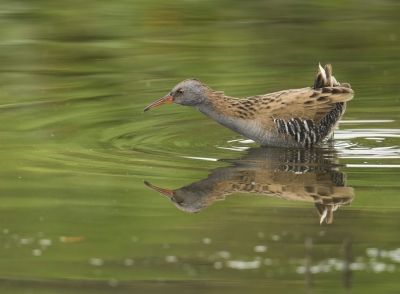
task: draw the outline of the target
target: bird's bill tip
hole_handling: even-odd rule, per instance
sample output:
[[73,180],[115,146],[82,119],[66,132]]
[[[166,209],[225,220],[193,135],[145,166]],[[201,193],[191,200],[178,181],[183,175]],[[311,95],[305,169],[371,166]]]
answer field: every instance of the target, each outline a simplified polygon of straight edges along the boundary
[[146,107],[143,111],[144,112],[145,112],[153,108],[163,104],[171,103],[173,102],[173,98],[172,95],[169,94],[152,103]]
[[145,181],[144,180],[144,184],[151,189],[156,191],[170,198],[171,198],[175,195],[174,194],[173,190],[171,190],[160,188],[150,184],[149,182]]

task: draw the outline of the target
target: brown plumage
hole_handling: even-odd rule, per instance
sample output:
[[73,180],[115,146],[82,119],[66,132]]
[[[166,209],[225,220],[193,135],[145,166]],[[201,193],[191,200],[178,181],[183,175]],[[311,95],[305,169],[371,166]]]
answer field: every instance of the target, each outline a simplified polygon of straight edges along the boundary
[[188,79],[176,85],[169,94],[146,107],[145,111],[162,104],[173,102],[179,104],[193,107],[223,125],[236,132],[253,140],[263,146],[292,147],[308,147],[318,144],[328,136],[336,127],[346,108],[346,102],[353,98],[354,93],[349,84],[339,84],[332,75],[332,66],[328,63],[324,69],[319,65],[318,72],[312,87],[282,91],[240,99],[227,96],[222,92],[213,90],[196,79]]

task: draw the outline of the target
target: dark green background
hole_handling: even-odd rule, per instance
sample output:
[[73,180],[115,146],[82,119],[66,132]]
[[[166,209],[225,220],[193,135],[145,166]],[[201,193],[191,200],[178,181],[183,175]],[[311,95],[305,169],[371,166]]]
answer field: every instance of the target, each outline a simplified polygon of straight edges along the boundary
[[[397,251],[400,247],[399,152],[400,123],[400,2],[394,1],[110,1],[1,1],[0,8],[0,293],[193,293],[337,293],[345,290],[340,269],[312,274],[313,286],[307,285],[303,274],[296,272],[305,260],[305,237],[311,237],[314,243],[312,266],[332,264],[343,258],[343,241],[351,240],[353,261],[362,267],[353,272],[350,291],[354,293],[394,293],[400,291],[398,280],[400,266]],[[168,200],[143,186],[143,179],[163,188],[174,189],[204,179],[214,168],[230,166],[228,162],[199,160],[187,158],[237,159],[247,153],[222,148],[258,146],[230,140],[243,139],[192,109],[167,104],[142,115],[144,107],[164,95],[182,79],[196,77],[211,87],[236,98],[312,85],[318,63],[332,63],[333,73],[339,82],[350,82],[356,96],[348,105],[344,121],[364,120],[358,124],[342,124],[333,156],[347,175],[347,185],[355,189],[355,198],[350,206],[338,208],[332,224],[320,224],[313,203],[291,202],[271,197],[236,193],[196,214],[188,214],[178,210]],[[257,269],[235,269],[227,267],[227,260],[249,261],[262,260]],[[268,246],[267,252],[254,252],[256,245]],[[378,248],[381,252],[375,257],[367,248]],[[387,120],[379,123],[367,120]]]

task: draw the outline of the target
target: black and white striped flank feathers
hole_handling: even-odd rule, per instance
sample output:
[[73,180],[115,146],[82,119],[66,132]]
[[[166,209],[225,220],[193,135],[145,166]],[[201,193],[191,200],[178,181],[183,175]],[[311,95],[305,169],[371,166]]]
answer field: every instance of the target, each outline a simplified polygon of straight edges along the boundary
[[290,136],[298,143],[303,147],[311,147],[320,142],[325,138],[332,132],[334,127],[344,112],[344,103],[342,102],[336,104],[336,107],[332,110],[323,118],[319,124],[315,125],[313,120],[302,120],[297,117],[286,121],[282,119],[272,119],[277,126],[279,134],[285,134]]
[[310,147],[315,145],[324,140],[336,127],[346,108],[346,102],[352,98],[354,93],[349,84],[345,83],[341,85],[332,75],[332,68],[329,63],[323,68],[319,63],[318,72],[313,85],[309,91],[306,87],[303,92],[298,91],[298,94],[291,97],[285,101],[283,106],[278,110],[273,111],[272,119],[276,126],[279,134],[285,135],[302,147]]

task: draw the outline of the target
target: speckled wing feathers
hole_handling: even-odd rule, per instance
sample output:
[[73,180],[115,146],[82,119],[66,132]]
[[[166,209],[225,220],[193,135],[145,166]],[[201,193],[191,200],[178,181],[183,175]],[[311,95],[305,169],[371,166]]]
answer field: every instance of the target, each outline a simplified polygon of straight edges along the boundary
[[[287,121],[293,118],[297,117],[303,120],[313,120],[316,125],[334,108],[337,103],[345,102],[353,98],[354,93],[350,88],[338,87],[326,87],[318,89],[310,88],[284,91],[284,95],[279,95],[280,92],[269,94],[270,98],[269,102],[271,117]],[[275,97],[283,97],[277,101]]]
[[[353,98],[354,93],[349,84],[340,84],[332,75],[332,66],[328,64],[323,68],[319,65],[318,72],[312,87],[282,91],[240,99],[225,96],[222,92],[209,91],[209,101],[215,111],[225,117],[237,119],[238,123],[226,118],[230,123],[225,125],[249,137],[262,145],[308,147],[322,141],[337,125],[346,108],[346,102]],[[249,126],[247,127],[232,127],[233,123],[237,126]]]
[[[272,107],[271,115],[273,122],[277,125],[278,133],[289,135],[298,143],[306,147],[312,146],[325,138],[333,129],[337,124],[344,112],[346,107],[346,101],[352,99],[354,93],[351,89],[349,84],[340,85],[332,75],[332,68],[329,64],[325,66],[325,71],[319,64],[319,69],[313,87],[296,90],[289,90],[282,101],[280,107]],[[273,93],[276,98],[284,95],[279,93]]]

